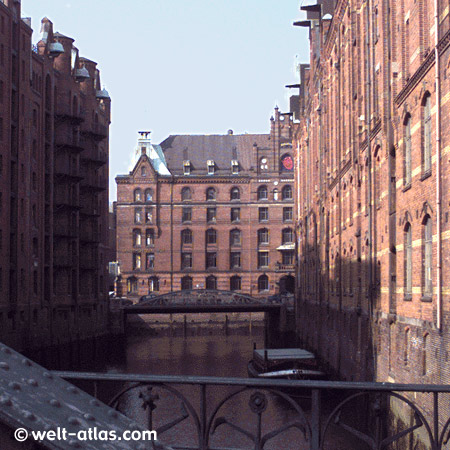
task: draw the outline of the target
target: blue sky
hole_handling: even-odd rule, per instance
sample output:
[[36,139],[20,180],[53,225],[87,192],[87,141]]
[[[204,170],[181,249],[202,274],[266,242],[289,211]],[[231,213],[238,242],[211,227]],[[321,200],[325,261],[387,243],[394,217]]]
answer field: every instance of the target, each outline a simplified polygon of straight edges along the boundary
[[126,2],[106,0],[22,0],[22,17],[31,17],[33,30],[39,33],[41,17],[47,16],[54,24],[54,30],[74,38],[81,55],[97,62],[100,70],[102,83],[112,97],[112,122],[110,130],[110,201],[115,199],[115,175],[127,173],[139,130],[152,130],[152,142],[159,143],[171,134],[224,134],[231,128],[236,133],[264,133],[269,131],[269,119],[276,104],[284,111],[288,111],[288,98],[290,91],[284,85],[299,82],[295,67],[297,63],[308,61],[308,43],[305,29],[292,26],[294,21],[305,16],[298,10],[302,0],[190,0],[135,0]]

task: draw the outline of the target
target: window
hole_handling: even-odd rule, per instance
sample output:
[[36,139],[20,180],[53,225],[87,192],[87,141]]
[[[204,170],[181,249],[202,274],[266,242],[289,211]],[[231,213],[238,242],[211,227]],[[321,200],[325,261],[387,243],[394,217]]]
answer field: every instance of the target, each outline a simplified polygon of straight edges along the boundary
[[183,252],[185,253],[181,253],[181,269],[185,269],[192,268],[192,253],[188,252],[190,253]]
[[238,174],[239,172],[239,162],[236,160],[232,160],[231,163],[231,170],[232,174]]
[[412,230],[409,222],[405,225],[404,232],[404,294],[406,299],[411,299],[412,295]]
[[138,229],[134,230],[133,231],[133,244],[136,248],[137,247],[141,246],[141,231]]
[[133,270],[140,270],[141,268],[141,257],[140,253],[133,253]]
[[146,245],[147,247],[152,246],[154,245],[155,237],[154,230],[152,229],[147,229],[146,232]]
[[241,290],[241,277],[237,276],[232,276],[230,279],[230,290],[232,291]]
[[410,186],[412,179],[412,158],[411,135],[411,116],[408,115],[405,121],[404,126],[404,186]]
[[133,277],[131,277],[127,279],[127,292],[133,294],[138,292],[138,285],[137,278]]
[[259,292],[264,291],[268,291],[269,289],[269,280],[267,275],[261,275],[258,279],[258,290]]
[[213,175],[215,171],[215,164],[213,160],[208,160],[207,163],[207,170],[209,175]]
[[208,245],[217,243],[217,234],[215,229],[208,229],[206,232],[206,244]]
[[293,196],[292,187],[291,185],[285,185],[282,190],[282,200],[292,200]]
[[279,195],[278,189],[275,188],[273,191],[273,200],[277,201],[278,199],[278,193]]
[[214,188],[212,187],[211,187],[207,189],[206,194],[206,200],[208,201],[212,201],[216,199],[216,192]]
[[183,163],[183,171],[184,175],[190,175],[191,171],[191,165],[189,160],[185,160]]
[[233,187],[230,192],[230,200],[239,200],[240,198],[240,192],[239,188],[235,187]]
[[268,198],[268,191],[267,186],[263,185],[265,186],[260,186],[257,191],[257,199],[260,200],[267,200]]
[[142,223],[142,208],[135,208],[135,223]]
[[423,222],[424,230],[423,260],[423,295],[427,297],[431,297],[432,293],[432,232],[432,226],[431,217],[427,216]]
[[428,94],[425,98],[423,104],[423,175],[428,175],[431,171],[431,164],[432,160],[431,149],[432,145],[431,134],[431,129],[432,125],[431,118],[431,96]]
[[154,253],[147,253],[146,256],[146,269],[152,269],[154,268],[154,264],[155,260]]
[[294,263],[294,252],[292,251],[282,251],[282,264],[285,265],[293,265]]
[[146,171],[146,167],[144,166],[142,166],[141,169],[141,176],[144,177],[147,175]]
[[289,228],[287,228],[282,230],[282,244],[294,243],[294,237],[293,230]]
[[234,229],[230,231],[230,246],[240,246],[241,244],[241,231],[238,229]]
[[240,220],[240,208],[231,208],[230,214],[230,218],[231,222],[239,222]]
[[181,191],[181,197],[182,201],[192,200],[191,199],[191,191],[189,187],[184,187]]
[[207,208],[207,215],[206,219],[208,223],[217,221],[216,220],[216,208],[215,207],[211,208]]
[[152,202],[153,200],[153,190],[150,188],[149,188],[145,190],[145,201],[148,202]]
[[188,276],[181,278],[181,290],[192,290],[192,278]]
[[211,275],[206,278],[206,289],[212,290],[216,290],[217,288],[217,279],[215,276]]
[[241,253],[239,252],[231,252],[230,255],[230,269],[237,269],[241,267]]
[[183,207],[182,212],[182,222],[191,222],[192,216],[192,208],[188,207]]
[[146,208],[145,211],[145,222],[148,223],[152,223],[153,221],[153,210],[150,208]]
[[262,207],[258,209],[258,212],[259,222],[267,222],[269,219],[269,211],[268,207]]
[[216,268],[216,262],[217,256],[216,252],[207,252],[206,255],[206,269],[215,268]]
[[291,207],[284,207],[283,210],[283,222],[292,222],[293,220],[293,208]]
[[263,229],[258,230],[258,245],[265,245],[269,244],[269,230],[265,228]]
[[148,280],[148,291],[151,292],[155,292],[159,291],[159,281],[158,277],[150,277]]
[[189,229],[185,229],[181,231],[181,239],[182,245],[192,244],[193,240],[192,235],[192,231]]
[[269,266],[269,252],[267,251],[259,251],[258,254],[258,267],[260,268]]

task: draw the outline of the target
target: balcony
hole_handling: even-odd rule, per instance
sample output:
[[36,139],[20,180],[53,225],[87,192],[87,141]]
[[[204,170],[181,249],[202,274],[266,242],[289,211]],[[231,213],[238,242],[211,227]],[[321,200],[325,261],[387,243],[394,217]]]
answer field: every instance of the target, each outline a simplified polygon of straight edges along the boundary
[[56,223],[55,221],[53,229],[53,233],[56,238],[61,238],[72,239],[78,237],[77,231],[77,227],[73,227],[66,223]]
[[97,168],[102,166],[106,164],[108,161],[108,156],[106,153],[93,150],[94,151],[85,152],[81,161],[84,165],[88,165],[88,164],[92,165]]
[[75,154],[81,153],[84,149],[84,141],[78,136],[67,130],[55,133],[55,146],[57,151],[62,151],[60,150],[68,151]]
[[83,110],[75,111],[71,108],[69,104],[58,101],[56,105],[55,111],[55,115],[56,123],[66,121],[74,125],[78,125],[82,123],[85,119],[85,111]]
[[99,243],[100,241],[100,237],[98,231],[89,230],[81,229],[80,232],[80,242],[86,244]]
[[87,174],[83,179],[80,185],[80,189],[83,191],[90,191],[99,192],[103,191],[107,189],[107,182],[104,178],[97,176],[93,175],[89,175]]
[[60,183],[76,183],[82,180],[84,177],[80,176],[78,168],[71,166],[68,164],[56,163],[54,171],[54,176],[55,182]]
[[90,123],[84,122],[82,125],[81,132],[86,136],[90,137],[96,141],[100,141],[108,137],[108,127],[104,125],[97,123]]
[[53,265],[55,268],[59,268],[63,269],[72,267],[74,262],[73,259],[72,255],[71,255],[67,252],[62,252],[59,254],[55,253],[53,257]]

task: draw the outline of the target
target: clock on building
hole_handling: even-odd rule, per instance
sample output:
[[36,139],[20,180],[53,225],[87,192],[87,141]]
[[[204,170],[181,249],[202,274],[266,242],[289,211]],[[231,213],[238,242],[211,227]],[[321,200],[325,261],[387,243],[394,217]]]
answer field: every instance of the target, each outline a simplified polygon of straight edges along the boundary
[[290,155],[286,155],[282,157],[281,161],[283,169],[285,170],[292,171],[294,166],[293,159]]

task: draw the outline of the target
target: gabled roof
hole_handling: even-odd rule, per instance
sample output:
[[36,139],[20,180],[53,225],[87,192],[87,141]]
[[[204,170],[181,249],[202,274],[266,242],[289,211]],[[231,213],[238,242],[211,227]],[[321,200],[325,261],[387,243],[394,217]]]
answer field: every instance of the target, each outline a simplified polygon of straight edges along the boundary
[[249,134],[235,135],[230,133],[226,135],[171,135],[159,145],[164,153],[168,168],[172,174],[183,174],[183,162],[189,160],[191,167],[191,173],[201,175],[207,173],[207,160],[213,160],[216,167],[215,174],[230,174],[231,160],[238,160],[240,167],[240,171],[246,171],[250,170],[252,163],[252,152],[254,144],[261,148],[271,148],[271,142],[269,138],[269,134]]

